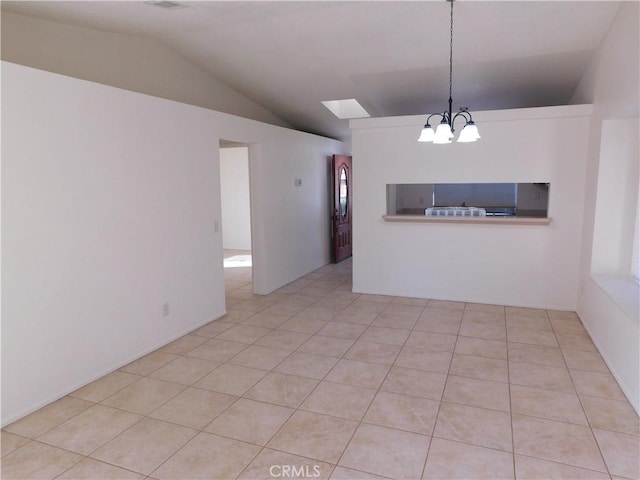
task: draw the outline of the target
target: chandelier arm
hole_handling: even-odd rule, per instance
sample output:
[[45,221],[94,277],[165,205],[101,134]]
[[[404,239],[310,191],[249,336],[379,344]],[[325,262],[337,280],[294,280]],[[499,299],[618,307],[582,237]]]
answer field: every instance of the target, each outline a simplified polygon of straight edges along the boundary
[[453,117],[451,121],[451,125],[452,131],[455,131],[453,127],[453,125],[456,119],[460,116],[464,118],[466,123],[468,123],[472,121],[472,119],[471,115],[468,111],[464,110],[460,110],[462,111],[457,112],[455,116]]
[[438,116],[442,118],[446,118],[446,115],[444,115],[440,113],[434,113],[430,115],[429,116],[426,121],[426,125],[430,125],[430,121],[432,117],[437,116]]

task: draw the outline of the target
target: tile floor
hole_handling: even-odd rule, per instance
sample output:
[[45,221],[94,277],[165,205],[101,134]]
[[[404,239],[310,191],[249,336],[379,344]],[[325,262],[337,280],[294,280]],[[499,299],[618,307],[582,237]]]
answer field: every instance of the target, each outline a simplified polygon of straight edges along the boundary
[[525,479],[638,479],[639,420],[574,313],[351,293],[351,261],[326,266],[265,297],[251,294],[251,270],[241,252],[229,252],[235,267],[225,269],[228,315],[209,324],[6,427],[2,432],[2,478],[119,479],[268,479],[272,478]]

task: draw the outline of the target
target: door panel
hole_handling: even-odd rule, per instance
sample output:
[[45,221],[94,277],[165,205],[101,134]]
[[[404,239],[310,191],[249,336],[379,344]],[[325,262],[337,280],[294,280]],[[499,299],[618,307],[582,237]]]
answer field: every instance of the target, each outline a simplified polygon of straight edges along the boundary
[[352,157],[344,155],[334,155],[333,158],[333,207],[332,221],[333,257],[334,264],[352,256],[352,210],[351,206],[352,188],[352,168],[351,170]]

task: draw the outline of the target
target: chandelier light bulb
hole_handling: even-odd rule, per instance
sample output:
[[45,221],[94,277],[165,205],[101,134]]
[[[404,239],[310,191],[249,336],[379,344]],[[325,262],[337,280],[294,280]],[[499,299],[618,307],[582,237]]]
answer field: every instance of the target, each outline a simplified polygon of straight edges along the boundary
[[457,141],[457,142],[464,143],[474,142],[481,138],[478,132],[477,126],[473,122],[469,122],[462,130]]
[[443,119],[443,122],[439,124],[437,128],[435,133],[435,137],[433,143],[436,144],[442,144],[451,143],[451,140],[454,136],[450,126]]
[[428,124],[426,124],[423,128],[421,132],[420,136],[418,140],[420,142],[433,142],[433,141],[435,137],[435,133],[432,127]]

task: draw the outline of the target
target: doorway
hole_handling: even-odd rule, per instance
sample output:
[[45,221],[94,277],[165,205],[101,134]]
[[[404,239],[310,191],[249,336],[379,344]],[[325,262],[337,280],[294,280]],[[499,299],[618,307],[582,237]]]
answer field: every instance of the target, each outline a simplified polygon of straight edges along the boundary
[[227,307],[237,303],[253,295],[253,269],[250,197],[249,162],[249,146],[245,144],[221,140],[219,153],[220,161],[221,213],[225,290]]
[[352,207],[351,203],[352,195],[352,157],[345,155],[333,155],[332,164],[333,200],[332,225],[332,242],[333,262],[338,263],[352,256]]

